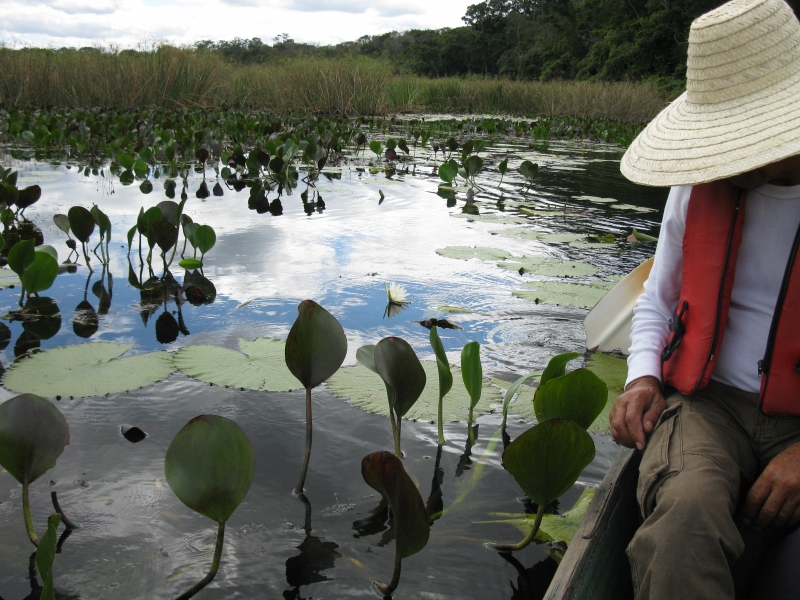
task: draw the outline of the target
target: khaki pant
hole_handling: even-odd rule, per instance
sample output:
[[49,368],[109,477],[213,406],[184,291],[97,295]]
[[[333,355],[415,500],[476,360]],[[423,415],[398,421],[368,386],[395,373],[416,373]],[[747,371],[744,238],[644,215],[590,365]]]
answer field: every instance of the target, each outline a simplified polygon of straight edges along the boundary
[[629,545],[628,552],[637,600],[707,599],[712,600],[734,599],[735,593],[731,567],[744,552],[745,544],[736,516],[751,485],[770,460],[787,447],[800,440],[800,419],[767,417],[759,412],[757,395],[712,381],[707,388],[690,397],[677,393],[667,397],[667,406],[648,442],[642,458],[637,494],[644,522]]

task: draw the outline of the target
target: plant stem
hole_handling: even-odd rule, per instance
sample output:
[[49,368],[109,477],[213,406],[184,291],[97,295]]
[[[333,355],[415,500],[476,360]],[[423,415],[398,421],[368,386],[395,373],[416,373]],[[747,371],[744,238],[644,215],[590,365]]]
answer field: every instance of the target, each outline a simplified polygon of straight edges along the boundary
[[225,522],[221,521],[218,525],[218,530],[214,555],[211,567],[208,573],[203,579],[188,590],[179,596],[176,600],[187,600],[195,595],[213,580],[218,570],[222,552],[224,540]]
[[473,423],[473,407],[471,406],[469,410],[468,419],[468,429],[469,437],[470,441],[474,444],[475,443],[475,439],[472,425]]
[[389,584],[386,585],[375,582],[376,586],[380,592],[386,596],[390,596],[394,592],[398,585],[401,572],[401,557],[396,553],[394,568],[392,578]]
[[543,503],[538,506],[536,518],[531,532],[520,542],[516,544],[503,544],[487,543],[486,546],[487,547],[501,553],[508,553],[521,550],[528,546],[532,542],[539,530],[543,516],[544,516],[545,505]]
[[306,388],[306,439],[304,452],[299,479],[294,491],[298,495],[303,493],[305,480],[307,472],[310,456],[312,444],[312,415],[311,392],[311,388]]
[[445,444],[445,439],[443,433],[443,397],[440,397],[439,401],[438,410],[438,443],[440,446]]
[[29,496],[29,485],[27,482],[23,484],[22,494],[23,512],[26,530],[31,541],[38,548],[39,540],[35,532],[30,513]]
[[79,529],[80,525],[76,524],[70,519],[65,515],[59,503],[57,496],[57,493],[54,489],[51,493],[51,498],[53,506],[56,512],[61,515],[61,520],[67,530]]
[[401,440],[401,419],[402,418],[398,417],[396,423],[396,427],[394,431],[395,453],[396,457],[402,459]]

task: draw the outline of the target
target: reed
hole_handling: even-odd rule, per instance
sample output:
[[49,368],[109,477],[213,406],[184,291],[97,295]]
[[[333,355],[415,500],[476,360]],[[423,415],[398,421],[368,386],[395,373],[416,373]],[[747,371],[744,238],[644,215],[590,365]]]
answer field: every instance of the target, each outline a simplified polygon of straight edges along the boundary
[[573,116],[635,122],[648,121],[661,110],[669,98],[650,84],[629,82],[519,81],[479,77],[430,79],[397,73],[389,63],[355,55],[332,58],[314,57],[255,65],[231,64],[215,53],[163,45],[133,51],[27,49],[15,50],[0,47],[0,104],[4,107],[84,107],[135,108],[143,106],[230,107],[295,112],[364,114],[385,114],[391,112],[427,112]]

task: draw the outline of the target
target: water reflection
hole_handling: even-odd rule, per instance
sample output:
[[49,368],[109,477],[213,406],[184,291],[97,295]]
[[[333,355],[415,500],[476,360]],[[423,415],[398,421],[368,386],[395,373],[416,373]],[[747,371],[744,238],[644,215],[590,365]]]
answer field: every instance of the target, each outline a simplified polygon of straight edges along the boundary
[[299,494],[298,498],[305,506],[305,513],[304,528],[306,536],[302,543],[296,547],[301,553],[286,560],[286,580],[291,589],[283,591],[283,598],[287,600],[305,600],[300,592],[300,587],[331,580],[322,572],[335,567],[335,559],[343,556],[336,551],[339,546],[331,541],[325,541],[321,538],[311,535],[311,514],[312,508],[310,503],[304,494]]
[[466,440],[464,453],[460,457],[456,468],[455,475],[456,477],[460,477],[464,472],[471,469],[472,462],[471,457],[472,449],[478,438],[478,434],[479,424],[474,424],[468,434]]
[[[14,348],[15,357],[19,357],[29,351],[40,347],[41,341],[49,339],[56,335],[59,331],[61,326],[61,314],[57,303],[53,298],[41,296],[30,296],[21,309],[12,311],[3,317],[9,320],[21,322],[23,330],[16,342]],[[11,335],[10,329],[3,324],[4,329],[0,329],[0,343],[5,349],[10,341]]]
[[442,444],[437,445],[437,452],[435,461],[433,477],[431,485],[431,491],[426,504],[426,512],[431,525],[442,516],[444,507],[443,496],[441,487],[444,479],[444,471],[440,466],[442,451]]
[[518,575],[516,585],[511,581],[512,594],[510,600],[542,600],[558,567],[558,563],[550,557],[533,565],[530,569],[526,569],[511,553],[503,553],[499,555],[513,566]]

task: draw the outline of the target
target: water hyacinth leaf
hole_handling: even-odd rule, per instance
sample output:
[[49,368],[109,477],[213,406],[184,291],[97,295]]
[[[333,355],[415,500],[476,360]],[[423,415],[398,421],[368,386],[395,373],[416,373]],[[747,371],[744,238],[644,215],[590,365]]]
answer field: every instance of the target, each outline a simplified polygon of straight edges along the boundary
[[594,442],[584,428],[570,420],[554,419],[535,426],[523,433],[508,445],[503,454],[503,465],[513,476],[523,491],[538,505],[544,506],[555,500],[572,487],[585,467],[589,465],[595,456]]
[[521,164],[519,168],[520,172],[527,181],[533,180],[538,174],[538,164],[533,163],[528,160],[524,160]]
[[576,352],[569,352],[556,355],[551,358],[542,374],[540,381],[540,386],[552,379],[566,375],[566,365],[571,361],[581,356],[581,354]]
[[503,399],[503,414],[502,427],[505,428],[507,423],[507,418],[509,406],[513,398],[522,384],[526,381],[536,377],[540,374],[537,373],[533,373],[526,375],[519,378],[513,382],[506,392]]
[[94,230],[95,226],[95,221],[90,211],[80,206],[72,206],[68,212],[68,217],[71,230],[77,239],[83,243],[87,242]]
[[190,258],[179,261],[179,266],[185,269],[190,270],[201,268],[204,264],[198,259],[193,258]]
[[419,398],[426,386],[427,376],[415,352],[406,341],[398,337],[388,337],[381,340],[376,346],[374,355],[375,363],[378,373],[385,383],[394,390],[394,409],[398,417],[403,417]]
[[591,426],[589,430],[606,435],[610,433],[610,423],[608,417],[610,411],[616,399],[624,390],[628,372],[626,359],[601,353],[594,353],[586,362],[586,367],[597,375],[605,384],[608,390],[608,397],[605,407]]
[[344,360],[347,350],[347,340],[343,329],[337,319],[313,300],[303,300],[298,307],[298,316],[290,331],[286,341],[285,354],[286,365],[295,377],[308,389],[314,388],[333,375],[340,367]]
[[479,402],[482,392],[483,378],[483,373],[480,358],[480,345],[476,340],[465,345],[461,354],[461,362],[462,378],[466,389],[470,396],[471,400],[470,406],[473,407]]
[[366,367],[376,374],[378,373],[374,357],[375,349],[375,345],[366,345],[358,348],[356,355],[356,359],[358,363]]
[[602,285],[603,282],[596,282],[590,285],[552,281],[537,281],[523,284],[526,289],[513,291],[513,295],[523,299],[532,301],[538,304],[541,303],[582,308],[591,308],[605,295],[608,290],[607,286]]
[[90,212],[99,230],[100,236],[106,236],[110,232],[111,226],[110,220],[106,214],[102,211],[101,211],[97,205],[93,205]]
[[216,235],[212,227],[208,225],[200,225],[193,232],[192,240],[199,251],[203,254],[207,253],[211,249],[213,248],[216,242]]
[[8,254],[8,265],[11,270],[21,277],[24,273],[34,262],[36,258],[35,243],[33,239],[19,241],[11,248]]
[[608,390],[605,384],[592,372],[586,368],[582,368],[540,384],[534,396],[534,408],[537,419],[540,423],[554,419],[567,419],[577,423],[587,430],[606,406],[608,395]]
[[438,174],[441,180],[442,180],[449,184],[454,180],[458,173],[458,165],[455,160],[451,160],[444,163],[438,168]]
[[381,494],[391,508],[394,520],[394,526],[397,532],[396,553],[399,558],[406,558],[422,550],[428,542],[430,527],[424,503],[418,489],[405,470],[400,459],[385,450],[368,454],[362,461],[361,471],[365,482]]
[[374,140],[369,143],[370,150],[378,156],[380,157],[382,153],[382,145],[379,140]]
[[108,342],[94,342],[45,350],[11,366],[3,375],[3,384],[7,389],[21,393],[30,393],[52,398],[59,396],[83,397],[98,396],[140,388],[162,380],[175,371],[171,355],[166,352],[153,352],[124,357],[122,355],[132,348],[133,344],[120,344]]
[[430,338],[430,342],[435,354],[438,374],[439,378],[439,408],[437,417],[439,445],[445,443],[443,431],[443,400],[452,388],[453,382],[453,377],[447,357],[442,343],[438,333],[438,329],[435,324],[431,329]]
[[178,230],[176,226],[165,220],[154,222],[152,225],[153,236],[156,243],[164,253],[173,247],[177,243],[178,237]]
[[127,235],[128,250],[130,253],[130,249],[132,245],[133,240],[137,231],[138,231],[138,227],[139,226],[135,225],[128,230]]
[[53,246],[45,244],[34,247],[36,252],[43,252],[53,257],[54,260],[58,261],[58,252]]
[[260,338],[253,341],[239,340],[241,352],[236,352],[220,347],[205,345],[189,346],[181,349],[174,357],[173,361],[176,368],[185,374],[198,380],[222,386],[267,391],[288,391],[298,389],[298,382],[286,366],[285,359],[285,341],[269,338]]
[[121,167],[126,170],[132,170],[133,166],[134,166],[135,160],[132,156],[124,153],[117,155],[117,159]]
[[483,165],[483,160],[477,155],[471,155],[464,163],[465,168],[468,174],[473,177],[479,172]]
[[180,209],[178,203],[170,200],[159,202],[156,206],[161,211],[162,219],[163,220],[175,226],[178,224],[178,217]]
[[70,440],[69,427],[62,413],[48,400],[32,394],[22,394],[0,404],[0,465],[21,484],[28,484],[35,481],[56,464],[57,460]]
[[36,202],[41,198],[41,189],[39,185],[31,185],[19,191],[19,194],[16,200],[16,204],[20,209],[24,209],[30,206]]
[[249,439],[239,425],[227,418],[214,415],[200,415],[187,423],[173,439],[167,451],[165,461],[165,478],[176,496],[191,509],[220,523],[226,522],[246,496],[252,482],[254,470],[254,453]]
[[508,166],[508,158],[506,158],[498,164],[498,169],[502,176],[503,175],[507,172]]
[[58,535],[57,531],[58,527],[61,522],[61,516],[58,512],[48,518],[47,532],[43,535],[37,548],[35,560],[37,569],[42,578],[43,584],[39,600],[56,600],[53,579],[52,569],[57,549]]
[[28,294],[34,294],[49,289],[57,277],[59,270],[59,266],[56,259],[53,258],[51,254],[44,252],[35,252],[35,259],[32,265],[27,268],[21,277],[22,284]]
[[[327,383],[329,389],[335,394],[357,408],[385,416],[389,416],[389,407],[386,394],[383,389],[381,377],[363,365],[342,367]],[[443,415],[443,422],[467,421],[471,400],[462,383],[461,371],[458,367],[450,366],[455,385],[442,401]],[[406,419],[422,420],[433,423],[438,421],[439,391],[437,386],[427,386],[419,398],[405,415]],[[474,414],[488,414],[502,400],[501,389],[492,385],[484,388],[480,402],[474,409]],[[438,367],[436,361],[421,361],[427,379],[433,381],[438,378]],[[533,419],[532,404],[530,412]]]
[[498,263],[498,266],[506,269],[522,273],[531,273],[542,276],[555,277],[584,277],[593,275],[597,273],[598,269],[592,265],[584,263],[559,259],[551,257],[523,257],[519,258],[514,258],[509,261]]
[[463,246],[448,246],[448,247],[437,249],[435,253],[444,257],[462,260],[469,260],[472,258],[477,258],[481,260],[488,260],[495,261],[508,259],[512,255],[507,251],[495,248]]

